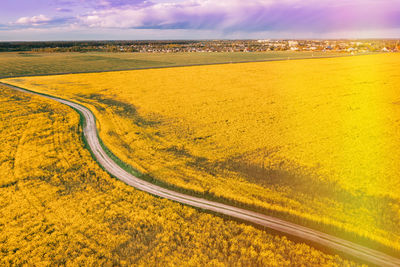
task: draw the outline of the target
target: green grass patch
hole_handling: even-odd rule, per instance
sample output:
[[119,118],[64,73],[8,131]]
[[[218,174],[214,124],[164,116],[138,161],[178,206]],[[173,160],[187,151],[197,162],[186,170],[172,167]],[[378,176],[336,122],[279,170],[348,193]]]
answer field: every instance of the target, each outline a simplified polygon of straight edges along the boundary
[[274,52],[262,52],[246,53],[242,52],[228,53],[126,53],[109,53],[105,52],[75,53],[0,53],[0,78],[24,76],[46,75],[72,73],[81,73],[111,71],[178,66],[228,63],[257,61],[280,60],[343,56],[349,54],[330,52],[303,52],[278,51]]

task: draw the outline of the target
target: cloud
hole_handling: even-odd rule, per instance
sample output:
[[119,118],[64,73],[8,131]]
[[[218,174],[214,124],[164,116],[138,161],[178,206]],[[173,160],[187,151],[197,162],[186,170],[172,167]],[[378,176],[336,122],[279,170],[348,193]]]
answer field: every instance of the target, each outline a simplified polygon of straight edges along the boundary
[[66,8],[56,8],[57,13],[58,12],[67,13],[72,12],[72,9]]
[[52,19],[44,15],[37,15],[39,16],[26,17],[22,17],[18,19],[15,23],[15,24],[20,25],[26,25],[37,26],[49,23],[51,20]]
[[91,8],[97,10],[101,9],[105,9],[114,7],[139,6],[147,3],[151,3],[151,1],[143,0],[54,0],[54,4],[57,6],[62,7],[67,7],[71,8],[72,7]]
[[9,25],[4,25],[3,30],[7,30],[28,28],[43,28],[45,29],[63,26],[71,26],[76,24],[76,18],[72,17],[50,17],[43,15],[36,15],[38,16],[26,17],[22,17],[17,20],[14,22],[7,24]]
[[[400,28],[400,0],[344,0],[328,1],[306,0],[163,0],[54,0],[53,5],[55,13],[51,15],[39,15],[31,17],[22,17],[7,26],[11,29],[32,27],[48,29],[62,26],[67,27],[72,26],[83,31],[119,30],[127,32],[131,29],[144,30],[161,30],[165,31],[172,30],[214,32],[219,36],[244,36],[243,32],[252,37],[256,33],[264,32],[275,36],[281,33],[298,36],[300,32],[312,36],[325,36],[330,33],[349,32],[388,32],[388,30]],[[62,13],[70,15],[69,17],[63,16]]]
[[142,6],[146,4],[146,3],[150,3],[150,1],[142,0],[103,0],[99,1],[87,0],[87,2],[89,2],[99,7],[107,7],[105,8],[114,7],[118,7],[137,6]]
[[102,8],[92,12],[78,16],[80,23],[89,27],[112,28],[161,29],[194,29],[219,30],[227,32],[242,31],[280,31],[285,30],[298,31],[310,31],[323,32],[328,31],[377,29],[382,28],[395,28],[400,26],[400,0],[376,1],[372,0],[354,1],[342,0],[334,1],[266,0],[241,1],[237,0],[226,0],[222,1],[210,0],[187,0],[171,3],[166,2],[158,3],[143,1],[121,1],[97,1]]

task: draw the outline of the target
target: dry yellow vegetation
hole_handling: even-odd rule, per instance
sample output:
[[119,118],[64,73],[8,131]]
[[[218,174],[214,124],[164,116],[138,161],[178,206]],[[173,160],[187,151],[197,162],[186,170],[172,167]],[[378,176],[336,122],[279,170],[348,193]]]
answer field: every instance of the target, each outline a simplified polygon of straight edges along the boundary
[[398,89],[400,82],[400,54],[377,55],[342,58],[192,67],[117,72],[8,79],[6,82],[36,91],[74,100],[88,106],[97,116],[101,139],[119,158],[141,171],[165,183],[208,196],[222,199],[310,222],[330,226],[400,250],[400,138],[400,93]]
[[356,264],[344,260],[338,256],[327,255],[302,243],[295,243],[283,237],[269,234],[253,227],[227,220],[169,201],[153,197],[112,178],[98,166],[80,140],[79,117],[73,110],[56,102],[10,90],[0,85],[0,266],[26,265],[45,266],[63,265],[72,266],[125,266],[130,264],[149,266],[175,265],[179,266],[256,265],[262,266],[307,265],[351,266]]

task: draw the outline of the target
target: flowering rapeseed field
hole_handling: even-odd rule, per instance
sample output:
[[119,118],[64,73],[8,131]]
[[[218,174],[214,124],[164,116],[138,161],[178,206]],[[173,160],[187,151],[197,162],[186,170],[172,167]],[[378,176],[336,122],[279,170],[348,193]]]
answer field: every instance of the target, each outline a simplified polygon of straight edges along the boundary
[[8,79],[7,83],[77,101],[89,107],[96,114],[101,137],[107,147],[121,159],[141,171],[166,184],[240,205],[275,213],[302,222],[312,222],[326,229],[330,227],[371,240],[392,248],[400,249],[400,138],[400,71],[400,54],[383,54],[378,55],[325,59],[174,68],[117,72]]
[[134,264],[148,266],[160,265],[213,266],[239,264],[243,265],[278,266],[300,264],[351,266],[356,265],[337,256],[331,256],[303,244],[290,241],[284,237],[269,234],[250,226],[223,219],[170,201],[157,198],[136,190],[111,177],[98,166],[80,140],[79,116],[71,109],[56,102],[14,91],[0,86],[0,266],[24,265],[33,266],[52,266],[56,265],[79,266],[124,266]]

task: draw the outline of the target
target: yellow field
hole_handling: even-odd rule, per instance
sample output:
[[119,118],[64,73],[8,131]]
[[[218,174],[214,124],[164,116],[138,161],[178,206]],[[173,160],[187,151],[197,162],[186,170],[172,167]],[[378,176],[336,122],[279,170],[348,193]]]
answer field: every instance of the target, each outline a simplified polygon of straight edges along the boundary
[[53,101],[13,91],[0,87],[0,266],[25,264],[38,266],[59,265],[79,266],[102,265],[106,266],[135,264],[148,266],[161,265],[230,265],[234,264],[253,265],[272,265],[279,266],[295,264],[355,265],[337,256],[329,256],[304,244],[291,242],[284,237],[271,235],[250,226],[219,218],[173,202],[156,198],[136,190],[108,176],[93,160],[80,141],[79,116],[71,109]]
[[359,57],[176,68],[118,72],[7,79],[8,83],[37,91],[75,100],[89,107],[97,115],[101,138],[114,154],[141,171],[163,182],[209,196],[286,215],[341,229],[400,250],[400,138],[400,91],[400,54],[386,54]]

